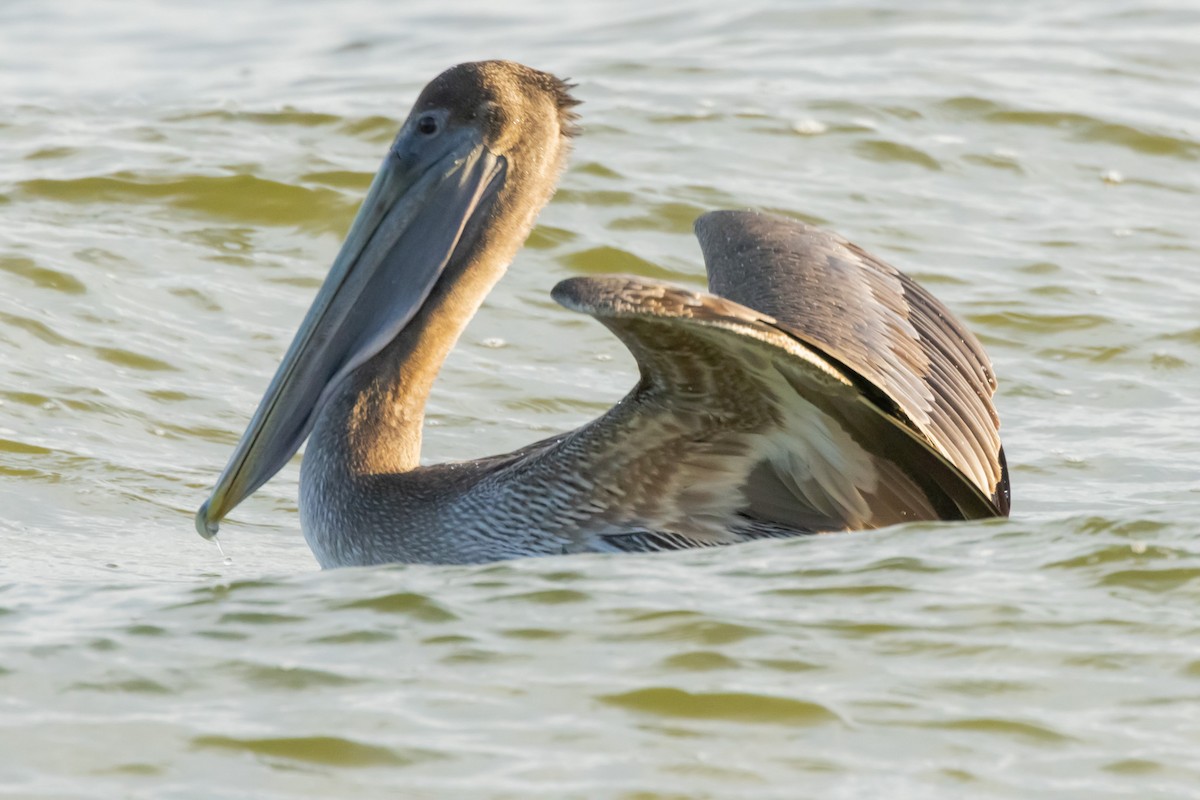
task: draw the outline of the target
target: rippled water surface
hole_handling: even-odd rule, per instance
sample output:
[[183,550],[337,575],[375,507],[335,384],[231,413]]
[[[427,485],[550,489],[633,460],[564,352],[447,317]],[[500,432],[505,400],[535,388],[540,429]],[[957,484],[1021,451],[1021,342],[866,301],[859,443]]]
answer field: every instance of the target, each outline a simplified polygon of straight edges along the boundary
[[[1183,797],[1200,795],[1200,453],[1200,8],[1193,2],[1105,0],[1089,3],[732,3],[209,2],[204,5],[10,1],[0,14],[0,795],[25,798],[412,798]],[[765,207],[834,228],[914,274],[970,322],[993,356],[1014,489],[1013,519],[970,525],[930,525],[654,557],[566,557],[478,567],[318,571],[299,533],[294,464],[236,512],[222,533],[227,559],[193,533],[191,517],[228,455],[314,292],[390,139],[420,87],[450,63],[498,55],[574,77],[584,125],[569,172],[527,246],[463,338],[435,389],[425,447],[429,461],[498,453],[593,417],[633,382],[632,360],[599,325],[555,306],[548,289],[564,276],[623,270],[701,286],[703,269],[689,226],[696,215],[717,207]]]

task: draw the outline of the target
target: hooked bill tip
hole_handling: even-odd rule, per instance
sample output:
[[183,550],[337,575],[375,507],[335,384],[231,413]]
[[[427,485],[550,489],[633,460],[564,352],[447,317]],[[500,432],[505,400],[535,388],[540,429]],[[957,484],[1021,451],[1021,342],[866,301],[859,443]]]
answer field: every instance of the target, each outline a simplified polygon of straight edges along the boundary
[[216,536],[219,530],[219,522],[208,519],[209,502],[205,501],[198,511],[195,518],[195,524],[197,532],[205,539],[211,540]]

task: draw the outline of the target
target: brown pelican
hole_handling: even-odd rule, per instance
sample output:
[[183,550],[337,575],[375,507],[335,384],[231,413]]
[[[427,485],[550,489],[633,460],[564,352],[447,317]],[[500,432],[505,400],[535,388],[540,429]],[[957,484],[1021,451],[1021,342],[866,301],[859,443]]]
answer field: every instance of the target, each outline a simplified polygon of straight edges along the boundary
[[212,538],[225,515],[275,474],[309,438],[300,479],[301,527],[318,561],[325,567],[393,562],[463,563],[584,551],[646,551],[725,544],[766,537],[872,528],[912,520],[959,520],[1008,515],[1009,481],[991,397],[996,383],[981,344],[944,306],[909,277],[833,233],[762,213],[718,211],[696,221],[711,294],[630,276],[574,277],[555,285],[552,297],[569,309],[591,314],[618,336],[638,360],[640,379],[629,394],[601,417],[576,429],[504,455],[463,463],[419,466],[424,407],[435,376],[458,336],[517,251],[552,193],[576,129],[570,86],[552,75],[505,61],[453,66],[425,88],[392,145],[339,254],[246,431],[196,521],[200,534]]

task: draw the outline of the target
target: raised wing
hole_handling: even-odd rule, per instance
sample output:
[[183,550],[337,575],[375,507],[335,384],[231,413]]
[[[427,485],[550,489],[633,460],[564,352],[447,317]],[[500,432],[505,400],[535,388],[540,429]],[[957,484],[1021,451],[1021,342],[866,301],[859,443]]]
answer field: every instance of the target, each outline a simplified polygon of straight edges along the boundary
[[554,288],[554,296],[563,306],[593,315],[620,337],[638,361],[641,377],[635,389],[606,415],[556,442],[545,453],[561,474],[588,475],[596,513],[590,520],[571,520],[577,529],[589,532],[595,541],[578,543],[581,549],[655,549],[727,543],[756,537],[875,527],[917,519],[966,519],[997,515],[995,504],[913,427],[879,403],[862,376],[823,356],[775,318],[721,297],[627,276],[569,278]]
[[757,212],[719,211],[702,216],[694,225],[705,257],[711,291],[774,318],[778,326],[841,369],[868,396],[952,464],[990,499],[996,515],[1008,515],[1010,504],[1009,476],[999,436],[999,421],[991,400],[996,385],[989,360],[975,336],[939,301],[908,276],[841,237],[794,220]]

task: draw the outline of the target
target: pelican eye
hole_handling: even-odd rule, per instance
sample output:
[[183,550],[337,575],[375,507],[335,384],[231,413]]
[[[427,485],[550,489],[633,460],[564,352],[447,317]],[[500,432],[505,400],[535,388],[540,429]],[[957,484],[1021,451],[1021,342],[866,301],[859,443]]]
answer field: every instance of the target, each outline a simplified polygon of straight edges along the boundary
[[438,122],[435,116],[431,114],[426,114],[418,119],[416,127],[419,133],[428,136],[434,136],[439,130]]

